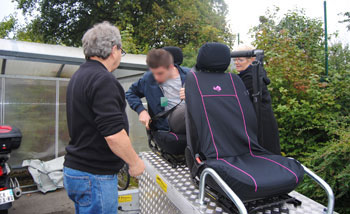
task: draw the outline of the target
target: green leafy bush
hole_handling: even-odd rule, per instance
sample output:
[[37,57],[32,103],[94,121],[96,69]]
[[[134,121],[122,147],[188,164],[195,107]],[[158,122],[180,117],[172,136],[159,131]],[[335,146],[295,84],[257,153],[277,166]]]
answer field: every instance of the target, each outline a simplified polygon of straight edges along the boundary
[[[350,128],[339,130],[337,132],[341,139],[332,141],[326,146],[321,148],[306,160],[305,164],[313,170],[317,174],[330,184],[335,194],[336,202],[336,211],[343,213],[350,213],[350,206],[349,208],[350,200]],[[306,179],[297,190],[310,197],[326,204],[327,200],[324,190],[319,187],[315,188],[316,184],[310,179]],[[348,117],[347,123],[350,122]]]
[[[331,185],[336,196],[336,210],[341,213],[350,213],[350,131],[349,127],[350,121],[350,48],[341,44],[333,44],[329,50],[329,76],[324,76],[324,57],[322,21],[307,17],[302,10],[290,11],[280,17],[278,7],[273,11],[268,11],[265,16],[260,17],[260,24],[252,29],[256,47],[265,51],[265,67],[271,80],[269,87],[272,98],[272,104],[279,126],[281,145],[283,155],[292,156],[308,166]],[[318,185],[306,177],[305,182],[297,190],[325,204],[326,201],[325,194],[321,188],[314,188]]]

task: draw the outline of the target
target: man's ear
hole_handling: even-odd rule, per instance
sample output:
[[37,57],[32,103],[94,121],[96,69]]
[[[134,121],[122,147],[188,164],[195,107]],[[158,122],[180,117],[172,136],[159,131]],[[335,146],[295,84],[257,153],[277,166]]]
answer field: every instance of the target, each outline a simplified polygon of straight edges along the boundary
[[112,53],[115,58],[117,53],[118,53],[118,49],[116,45],[115,44],[112,48],[112,50],[111,55]]

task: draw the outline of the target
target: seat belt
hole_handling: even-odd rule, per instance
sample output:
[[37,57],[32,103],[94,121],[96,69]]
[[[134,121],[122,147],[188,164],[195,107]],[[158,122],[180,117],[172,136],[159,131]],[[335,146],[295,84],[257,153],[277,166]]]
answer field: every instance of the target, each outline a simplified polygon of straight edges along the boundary
[[151,121],[155,121],[161,118],[164,118],[170,115],[183,101],[182,99],[180,102],[170,109],[165,111],[163,111],[157,114],[151,118]]
[[256,55],[256,59],[252,64],[253,69],[252,70],[253,91],[252,97],[253,99],[253,103],[257,117],[258,127],[258,140],[261,146],[262,144],[263,146],[263,134],[262,127],[263,127],[261,115],[262,92],[263,78],[263,55]]
[[[161,112],[152,117],[151,120],[152,121],[158,120],[160,118],[164,118],[170,115],[170,114],[184,101],[182,100],[172,108],[166,111]],[[183,89],[185,87],[185,83],[184,83],[181,84]],[[181,75],[180,78],[181,80]]]

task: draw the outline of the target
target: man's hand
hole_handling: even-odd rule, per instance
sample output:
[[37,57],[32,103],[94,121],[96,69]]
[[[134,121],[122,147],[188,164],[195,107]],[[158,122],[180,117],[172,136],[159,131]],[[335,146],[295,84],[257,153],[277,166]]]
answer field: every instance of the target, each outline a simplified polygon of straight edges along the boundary
[[145,125],[146,129],[149,129],[149,125],[151,118],[149,114],[146,110],[143,110],[139,115],[139,120],[141,123]]
[[123,130],[115,134],[105,137],[106,140],[109,147],[115,155],[116,155],[122,159],[128,164],[129,168],[129,174],[132,176],[138,176],[142,174],[145,168],[144,162],[142,161],[133,148],[129,137],[124,128]]
[[181,100],[185,100],[185,88],[181,88],[180,91],[180,98]]
[[140,175],[144,172],[145,168],[144,161],[139,158],[137,162],[129,165],[129,172],[130,176],[136,177]]

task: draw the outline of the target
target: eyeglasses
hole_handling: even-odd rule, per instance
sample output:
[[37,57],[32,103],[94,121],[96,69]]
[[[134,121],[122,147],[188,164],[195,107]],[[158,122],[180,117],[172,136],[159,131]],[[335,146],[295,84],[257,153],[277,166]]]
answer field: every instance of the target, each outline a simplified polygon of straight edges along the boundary
[[246,61],[246,59],[242,58],[236,58],[235,57],[234,62],[242,63]]
[[120,50],[121,48],[121,53],[122,57],[126,55],[126,53],[121,47]]
[[[121,53],[122,57],[126,55],[126,53],[122,48],[120,44],[115,45],[118,47],[116,48],[121,50]],[[112,44],[113,46],[113,43]]]

